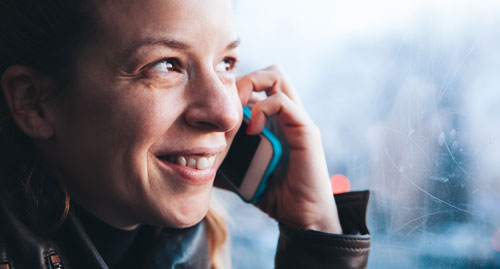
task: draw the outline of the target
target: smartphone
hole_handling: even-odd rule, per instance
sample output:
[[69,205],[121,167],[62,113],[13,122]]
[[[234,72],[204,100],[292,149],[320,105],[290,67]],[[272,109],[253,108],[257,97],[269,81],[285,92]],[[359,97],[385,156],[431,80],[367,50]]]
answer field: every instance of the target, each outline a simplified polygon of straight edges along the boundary
[[251,110],[247,107],[243,107],[243,122],[234,139],[227,155],[220,167],[217,173],[229,186],[232,190],[240,196],[243,201],[250,203],[256,203],[265,191],[267,187],[268,180],[271,174],[275,169],[282,155],[282,145],[275,135],[266,127],[259,135],[247,135],[246,132],[250,118]]

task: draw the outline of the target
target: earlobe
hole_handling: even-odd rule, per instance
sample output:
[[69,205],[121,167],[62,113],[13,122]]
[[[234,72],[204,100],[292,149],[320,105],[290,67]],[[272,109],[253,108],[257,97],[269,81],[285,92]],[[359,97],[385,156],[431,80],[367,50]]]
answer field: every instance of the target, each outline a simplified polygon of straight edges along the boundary
[[34,139],[43,140],[53,137],[54,131],[46,116],[41,103],[43,97],[46,93],[46,89],[43,88],[42,77],[34,70],[25,66],[15,65],[7,68],[4,72],[1,79],[1,86],[6,102],[17,125],[25,134]]

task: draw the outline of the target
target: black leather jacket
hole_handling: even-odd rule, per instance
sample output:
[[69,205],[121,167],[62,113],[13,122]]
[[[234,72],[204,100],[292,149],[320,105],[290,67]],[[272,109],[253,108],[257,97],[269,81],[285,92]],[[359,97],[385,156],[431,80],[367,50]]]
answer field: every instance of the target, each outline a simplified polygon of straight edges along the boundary
[[[365,191],[340,194],[335,196],[344,235],[329,234],[315,231],[297,230],[280,225],[280,236],[275,261],[276,268],[365,268],[367,264],[370,242],[370,238],[365,222],[365,214],[369,193]],[[87,268],[108,268],[96,249],[76,215],[71,210],[67,220],[59,229],[48,236],[37,235],[28,229],[10,208],[1,202],[0,213],[0,269],[8,269]],[[209,268],[209,254],[204,225],[204,221],[192,227],[184,229],[171,229],[148,226],[142,227],[133,244],[127,251],[126,257],[117,268]]]

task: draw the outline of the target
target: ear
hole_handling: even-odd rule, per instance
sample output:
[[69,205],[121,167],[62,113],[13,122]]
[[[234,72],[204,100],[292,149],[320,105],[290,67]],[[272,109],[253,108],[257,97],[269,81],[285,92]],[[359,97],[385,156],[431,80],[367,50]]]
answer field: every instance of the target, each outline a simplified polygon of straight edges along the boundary
[[45,115],[41,102],[48,94],[43,77],[37,72],[29,67],[17,65],[14,65],[7,68],[4,72],[1,79],[1,87],[8,106],[12,114],[14,120],[20,129],[28,136],[38,140],[45,140],[51,138],[54,133],[53,128]]

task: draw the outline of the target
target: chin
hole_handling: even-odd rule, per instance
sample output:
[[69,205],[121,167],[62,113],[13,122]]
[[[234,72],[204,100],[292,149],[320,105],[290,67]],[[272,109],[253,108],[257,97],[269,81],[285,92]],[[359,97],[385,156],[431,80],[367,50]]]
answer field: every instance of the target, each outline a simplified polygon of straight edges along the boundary
[[200,222],[206,215],[208,211],[210,204],[210,195],[208,195],[208,199],[205,197],[193,197],[187,200],[180,203],[170,203],[166,206],[170,206],[166,210],[162,210],[162,213],[160,214],[161,218],[158,223],[162,224],[158,226],[165,226],[173,228],[184,228],[193,226]]
[[176,214],[169,219],[168,225],[166,225],[166,226],[174,228],[185,228],[193,226],[199,223],[206,215],[208,211],[208,207],[206,207],[206,209],[201,210],[199,209],[195,211],[197,212],[191,212],[180,214]]

